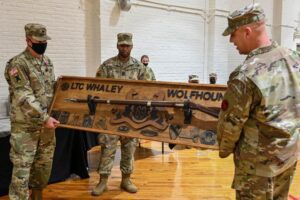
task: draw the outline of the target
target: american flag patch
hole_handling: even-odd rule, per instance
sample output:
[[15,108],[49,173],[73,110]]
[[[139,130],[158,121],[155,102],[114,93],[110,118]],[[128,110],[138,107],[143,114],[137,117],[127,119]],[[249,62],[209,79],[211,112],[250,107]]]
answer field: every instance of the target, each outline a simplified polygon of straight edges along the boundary
[[17,74],[18,73],[18,69],[15,67],[13,68],[9,71],[9,73],[12,77],[13,76]]

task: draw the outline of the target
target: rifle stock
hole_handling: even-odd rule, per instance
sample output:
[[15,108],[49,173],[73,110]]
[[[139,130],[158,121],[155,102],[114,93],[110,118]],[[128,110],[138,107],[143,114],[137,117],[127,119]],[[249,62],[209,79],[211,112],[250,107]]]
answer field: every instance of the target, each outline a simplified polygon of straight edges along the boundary
[[195,102],[188,101],[189,105],[190,108],[193,109],[198,110],[212,116],[216,118],[218,118],[219,112],[220,112],[220,108],[211,108],[203,106],[199,104],[193,103]]

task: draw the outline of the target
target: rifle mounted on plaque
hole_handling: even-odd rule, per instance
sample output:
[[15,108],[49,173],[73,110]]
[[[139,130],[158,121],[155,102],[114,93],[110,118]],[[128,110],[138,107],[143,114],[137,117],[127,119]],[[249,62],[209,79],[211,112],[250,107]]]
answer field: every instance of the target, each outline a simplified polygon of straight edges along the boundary
[[60,127],[64,127],[98,133],[113,134],[117,135],[171,143],[181,144],[210,149],[217,149],[216,126],[221,103],[226,86],[220,85],[176,83],[172,82],[150,81],[142,81],[107,79],[79,77],[69,77],[65,76],[59,78],[57,83],[55,95],[50,110],[50,115],[60,121]]

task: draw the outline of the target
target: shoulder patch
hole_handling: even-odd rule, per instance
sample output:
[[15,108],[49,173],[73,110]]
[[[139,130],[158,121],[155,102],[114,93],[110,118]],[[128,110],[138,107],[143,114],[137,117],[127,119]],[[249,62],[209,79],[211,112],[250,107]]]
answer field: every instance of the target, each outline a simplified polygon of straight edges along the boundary
[[8,74],[9,74],[12,85],[16,87],[22,86],[26,83],[26,79],[22,71],[17,67],[11,67],[13,68],[9,69]]
[[221,107],[222,111],[226,111],[228,109],[229,105],[228,101],[227,100],[223,100],[221,104]]

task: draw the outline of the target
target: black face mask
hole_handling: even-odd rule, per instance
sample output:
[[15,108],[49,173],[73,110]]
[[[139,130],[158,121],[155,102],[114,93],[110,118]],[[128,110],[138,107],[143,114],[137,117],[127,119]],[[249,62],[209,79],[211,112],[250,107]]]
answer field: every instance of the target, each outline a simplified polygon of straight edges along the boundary
[[143,62],[144,66],[148,66],[148,63],[144,63]]
[[32,47],[31,47],[36,53],[40,55],[44,54],[45,51],[47,47],[47,43],[33,43],[32,41]]
[[216,79],[214,78],[210,78],[210,84],[215,84],[216,83]]

